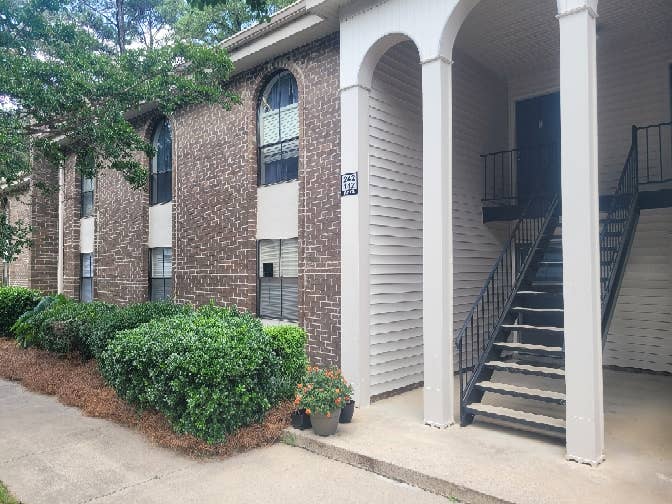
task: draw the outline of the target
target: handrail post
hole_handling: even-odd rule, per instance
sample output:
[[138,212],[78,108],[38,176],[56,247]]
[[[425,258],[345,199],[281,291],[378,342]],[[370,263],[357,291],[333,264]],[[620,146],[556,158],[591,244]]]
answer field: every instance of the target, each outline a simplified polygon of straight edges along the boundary
[[638,192],[639,178],[639,170],[638,139],[638,129],[636,125],[632,125],[632,140],[633,160],[635,165],[634,169],[635,175],[635,194],[639,193]]

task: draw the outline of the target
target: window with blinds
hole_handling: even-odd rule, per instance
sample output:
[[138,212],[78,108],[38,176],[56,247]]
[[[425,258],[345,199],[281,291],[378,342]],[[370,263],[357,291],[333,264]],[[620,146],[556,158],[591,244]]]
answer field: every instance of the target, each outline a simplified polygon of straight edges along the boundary
[[261,318],[280,319],[294,321],[298,320],[298,238],[282,240],[259,240],[258,245],[258,313]]
[[259,184],[266,185],[298,178],[298,155],[299,133],[298,94],[296,81],[292,74],[285,71],[277,75],[270,81],[261,97],[258,114],[259,158]]
[[172,280],[172,248],[163,247],[150,249],[150,299],[154,301],[170,299],[172,296],[173,285]]
[[79,297],[81,302],[89,302],[93,301],[93,278],[94,274],[93,255],[92,253],[84,253],[80,255],[80,293]]
[[153,205],[172,201],[172,141],[170,123],[165,118],[157,127],[153,137],[152,143],[156,153],[152,159],[150,173],[150,204]]
[[95,187],[94,179],[89,177],[81,177],[81,212],[80,216],[83,218],[92,216],[94,208],[94,185]]

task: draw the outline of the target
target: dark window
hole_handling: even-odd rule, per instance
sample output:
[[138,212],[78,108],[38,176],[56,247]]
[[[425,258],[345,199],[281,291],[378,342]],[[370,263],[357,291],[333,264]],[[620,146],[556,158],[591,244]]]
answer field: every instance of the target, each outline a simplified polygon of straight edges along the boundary
[[150,205],[158,204],[172,201],[172,142],[170,125],[168,121],[164,119],[157,127],[153,137],[153,146],[155,150],[155,155],[152,160],[150,174]]
[[260,317],[296,321],[298,317],[298,238],[282,240],[260,240],[258,244],[258,270],[259,274],[258,291],[258,312]]
[[94,205],[94,190],[95,182],[93,178],[85,177],[81,177],[81,217],[89,217],[93,215]]
[[150,299],[153,301],[169,299],[172,297],[172,248],[152,248],[150,252]]
[[270,81],[261,97],[258,113],[259,165],[259,184],[266,185],[298,178],[298,150],[299,140],[298,95],[296,81],[290,72],[281,72]]
[[85,302],[89,302],[93,301],[93,278],[94,274],[93,253],[82,253],[80,256],[81,269],[80,276],[80,301]]

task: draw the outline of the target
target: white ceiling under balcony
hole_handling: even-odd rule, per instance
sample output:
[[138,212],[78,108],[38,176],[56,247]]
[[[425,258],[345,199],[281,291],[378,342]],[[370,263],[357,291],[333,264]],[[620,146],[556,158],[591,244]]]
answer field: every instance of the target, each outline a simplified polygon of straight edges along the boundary
[[[556,67],[559,63],[559,29],[556,0],[482,0],[468,16],[459,33],[455,45],[456,49],[465,52],[473,58],[502,77],[507,78],[535,69]],[[666,38],[672,40],[672,0],[600,0],[598,4],[598,46],[625,47],[634,41],[643,42]]]

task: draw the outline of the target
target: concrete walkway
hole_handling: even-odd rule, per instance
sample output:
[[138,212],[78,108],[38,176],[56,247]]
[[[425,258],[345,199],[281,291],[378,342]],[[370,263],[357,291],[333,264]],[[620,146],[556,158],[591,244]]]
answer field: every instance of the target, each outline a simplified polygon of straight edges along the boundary
[[[672,431],[668,422],[672,411],[672,377],[604,370],[606,462],[596,468],[565,461],[564,439],[555,439],[478,421],[467,429],[456,426],[441,430],[424,426],[422,417],[423,405],[422,389],[418,389],[374,403],[371,407],[357,410],[351,424],[341,425],[335,436],[321,438],[308,431],[286,430],[286,442],[339,461],[366,468],[379,474],[470,503],[513,502],[520,504],[595,504],[672,504]],[[513,398],[506,401],[513,409],[523,409]],[[548,414],[547,405],[540,404],[538,413]],[[536,387],[533,376],[527,386]],[[505,378],[495,376],[494,381],[501,381]]]
[[427,504],[448,502],[441,497],[302,450],[281,445],[256,450],[225,460],[195,460],[150,444],[139,434],[108,421],[83,416],[78,409],[63,406],[53,397],[28,392],[18,384],[0,380],[0,479],[24,504],[91,503],[163,503],[239,503],[262,502],[285,503],[305,502],[334,503],[402,503]]

